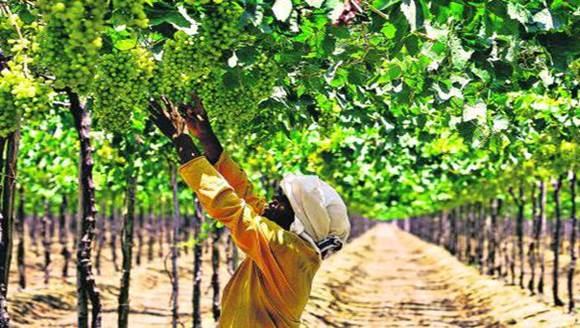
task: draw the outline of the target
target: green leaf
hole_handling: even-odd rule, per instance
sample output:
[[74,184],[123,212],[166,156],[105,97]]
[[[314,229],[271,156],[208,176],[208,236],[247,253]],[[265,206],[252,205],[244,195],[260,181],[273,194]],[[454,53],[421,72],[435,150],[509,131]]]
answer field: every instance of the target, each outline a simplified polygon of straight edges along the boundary
[[123,51],[132,49],[136,47],[138,41],[136,37],[134,38],[118,40],[114,41],[114,46],[116,49],[123,50]]
[[392,39],[395,37],[397,30],[395,26],[393,24],[389,23],[385,23],[381,31],[385,36],[388,39]]
[[417,55],[418,51],[420,50],[418,37],[414,36],[415,35],[410,35],[409,37],[405,39],[405,47],[410,55],[413,56]]
[[322,43],[322,48],[326,54],[330,55],[333,53],[335,49],[336,39],[330,35],[326,35]]
[[392,80],[399,78],[402,74],[402,70],[400,66],[397,64],[393,64],[389,66],[388,71],[389,78]]
[[347,83],[348,77],[348,71],[347,71],[343,68],[339,68],[336,72],[336,73],[333,79],[330,84],[332,85],[330,86],[336,87],[338,88],[343,86]]
[[353,68],[349,70],[348,75],[348,82],[355,85],[365,85],[367,77],[364,70],[356,68]]
[[238,70],[233,70],[226,72],[222,77],[222,81],[226,87],[231,88],[235,88],[240,87],[241,83],[241,77]]
[[164,23],[168,23],[172,25],[183,27],[190,27],[191,23],[184,17],[174,8],[164,8],[162,9],[156,9],[148,11],[148,14],[150,25],[155,26],[160,25]]
[[236,55],[241,63],[248,65],[250,65],[254,63],[258,55],[258,52],[256,48],[252,47],[244,47],[236,51]]

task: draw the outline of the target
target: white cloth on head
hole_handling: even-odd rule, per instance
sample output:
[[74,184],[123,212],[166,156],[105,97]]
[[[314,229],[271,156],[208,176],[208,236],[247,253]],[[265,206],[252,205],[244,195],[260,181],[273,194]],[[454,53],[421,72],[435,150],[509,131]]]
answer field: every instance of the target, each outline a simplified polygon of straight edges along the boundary
[[314,245],[323,258],[340,249],[347,239],[350,232],[350,222],[348,217],[347,208],[344,202],[336,190],[316,176],[306,175],[297,175],[291,174],[285,176],[280,185],[284,193],[288,198],[296,216],[295,222],[291,225],[291,230],[299,235]]

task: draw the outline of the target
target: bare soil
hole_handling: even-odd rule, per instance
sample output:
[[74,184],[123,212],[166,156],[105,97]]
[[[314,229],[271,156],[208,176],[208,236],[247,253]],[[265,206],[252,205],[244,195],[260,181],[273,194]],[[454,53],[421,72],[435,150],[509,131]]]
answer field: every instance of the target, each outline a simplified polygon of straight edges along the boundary
[[[552,307],[540,297],[532,296],[516,287],[479,274],[477,270],[461,263],[441,248],[424,242],[390,224],[382,224],[375,227],[348,245],[338,254],[325,261],[315,280],[311,299],[303,316],[304,327],[540,327],[580,327],[580,316],[566,314],[564,308]],[[42,256],[36,256],[28,249],[27,265],[29,285],[25,291],[19,291],[16,285],[17,275],[13,272],[9,294],[10,310],[14,327],[75,327],[76,311],[74,265],[71,266],[71,277],[64,280],[60,278],[62,260],[59,254],[60,246],[55,244],[52,248],[55,261],[49,286],[43,284]],[[169,302],[171,289],[163,258],[156,257],[153,261],[133,269],[130,294],[132,311],[130,318],[130,327],[170,327],[171,315]],[[120,273],[114,271],[111,261],[111,252],[108,248],[103,251],[103,272],[97,278],[104,302],[104,327],[116,327],[116,308]],[[181,321],[185,327],[191,327],[193,254],[182,252],[180,260],[180,309]],[[211,314],[210,263],[209,252],[205,252],[202,287],[204,295],[202,300],[204,327],[215,327]],[[222,260],[221,280],[223,288],[230,276]],[[563,276],[561,284],[566,284]]]

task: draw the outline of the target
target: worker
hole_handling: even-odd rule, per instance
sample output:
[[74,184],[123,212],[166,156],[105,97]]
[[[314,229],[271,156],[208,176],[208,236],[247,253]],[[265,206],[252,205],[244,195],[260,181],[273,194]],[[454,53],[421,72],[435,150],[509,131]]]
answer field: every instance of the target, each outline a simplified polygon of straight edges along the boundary
[[[219,321],[219,328],[299,327],[302,313],[308,301],[313,279],[323,260],[343,247],[351,230],[345,204],[336,191],[316,176],[288,175],[281,181],[278,193],[269,204],[255,194],[246,174],[226,153],[213,131],[201,102],[196,98],[193,106],[186,106],[177,111],[168,101],[162,105],[153,102],[150,108],[152,120],[164,134],[172,139],[182,164],[180,174],[187,184],[196,194],[205,211],[231,231],[233,241],[247,255],[224,289],[222,300],[222,315]],[[196,148],[190,135],[196,138],[202,146],[204,155]],[[191,135],[185,133],[186,125]]]

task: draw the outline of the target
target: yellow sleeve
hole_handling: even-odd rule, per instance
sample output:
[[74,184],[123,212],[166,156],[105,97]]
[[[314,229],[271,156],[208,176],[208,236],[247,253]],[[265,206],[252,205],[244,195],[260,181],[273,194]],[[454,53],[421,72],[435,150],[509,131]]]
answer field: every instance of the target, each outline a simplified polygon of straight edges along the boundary
[[232,160],[230,156],[224,151],[223,151],[217,163],[214,165],[216,169],[227,181],[233,188],[235,192],[251,206],[257,214],[262,214],[265,204],[265,200],[262,198],[255,195],[253,191],[253,187],[246,174],[236,162]]
[[238,247],[254,260],[261,269],[267,270],[275,259],[269,245],[270,241],[282,234],[283,229],[276,224],[265,218],[258,215],[251,206],[239,196],[218,171],[202,156],[194,159],[180,167],[180,174],[188,185],[196,194],[205,211],[212,217],[224,224],[231,232],[233,238]]

